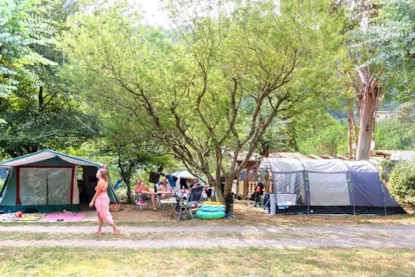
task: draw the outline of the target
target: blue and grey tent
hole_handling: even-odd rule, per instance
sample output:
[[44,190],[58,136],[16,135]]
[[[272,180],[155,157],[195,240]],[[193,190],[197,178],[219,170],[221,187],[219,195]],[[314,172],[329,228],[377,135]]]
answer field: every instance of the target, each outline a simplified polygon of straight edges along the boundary
[[273,202],[277,207],[276,212],[291,213],[320,214],[392,214],[405,212],[394,199],[390,196],[389,192],[382,182],[376,168],[368,162],[364,161],[318,160],[306,160],[275,158],[263,158],[260,168],[265,173],[262,178],[272,178],[273,188]]
[[[0,211],[4,212],[25,211],[29,210],[41,212],[62,211],[63,209],[70,210],[78,210],[80,203],[84,202],[88,203],[92,198],[95,192],[95,187],[97,183],[96,172],[102,165],[83,158],[76,157],[50,150],[44,150],[39,152],[16,158],[0,163],[0,167],[9,169],[5,183],[0,193]],[[108,193],[111,203],[119,203],[112,186],[108,186]]]

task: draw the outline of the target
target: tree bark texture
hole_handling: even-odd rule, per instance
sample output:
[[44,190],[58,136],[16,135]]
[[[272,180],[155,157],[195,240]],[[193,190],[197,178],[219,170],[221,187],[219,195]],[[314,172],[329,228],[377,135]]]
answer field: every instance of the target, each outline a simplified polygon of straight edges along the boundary
[[375,112],[378,104],[382,96],[382,92],[378,82],[375,76],[370,72],[370,68],[366,67],[364,71],[358,69],[358,73],[362,81],[362,86],[360,95],[358,95],[360,111],[359,120],[360,118],[360,131],[358,144],[357,151],[357,160],[369,160],[370,156],[370,150],[375,124]]

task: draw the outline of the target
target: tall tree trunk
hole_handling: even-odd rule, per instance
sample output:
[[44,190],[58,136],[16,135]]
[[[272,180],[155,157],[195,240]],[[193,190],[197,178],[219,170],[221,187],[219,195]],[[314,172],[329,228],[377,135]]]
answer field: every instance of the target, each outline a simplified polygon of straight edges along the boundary
[[131,192],[131,182],[130,184],[131,178],[133,167],[133,165],[131,164],[129,165],[128,174],[128,182],[126,182],[127,186],[127,196],[128,202],[129,204],[133,203]]
[[117,145],[118,162],[118,166],[122,177],[127,186],[127,197],[128,203],[132,203],[131,191],[130,184],[131,176],[133,165],[131,164],[129,164],[127,170],[125,170],[122,164],[121,157],[121,153],[120,146]]
[[355,121],[354,118],[353,113],[351,118],[352,122],[352,125],[354,129],[354,133],[355,147],[355,152],[353,158],[355,160],[356,160],[358,144],[359,137],[358,132],[358,126],[357,126]]
[[368,66],[365,71],[358,71],[361,78],[363,84],[360,95],[358,95],[360,107],[360,131],[358,144],[357,151],[357,160],[368,160],[370,156],[370,152],[371,142],[372,141],[375,123],[375,112],[380,99],[382,96],[381,90],[378,85],[377,79],[370,73],[370,69]]
[[353,115],[352,111],[349,111],[348,114],[348,156],[349,160],[351,160],[353,156],[352,139],[352,119]]
[[38,98],[38,107],[39,113],[42,109],[44,101],[43,92],[43,86],[41,86],[39,87]]

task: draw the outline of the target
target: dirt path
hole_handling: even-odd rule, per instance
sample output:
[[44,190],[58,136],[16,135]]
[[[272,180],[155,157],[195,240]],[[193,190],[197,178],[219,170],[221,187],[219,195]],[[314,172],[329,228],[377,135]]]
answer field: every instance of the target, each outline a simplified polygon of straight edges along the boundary
[[[247,238],[233,239],[194,239],[190,236],[183,235],[183,239],[148,240],[100,240],[8,240],[0,241],[0,247],[49,247],[54,246],[77,247],[107,247],[130,248],[166,248],[170,247],[179,248],[214,247],[258,247],[262,246],[281,247],[339,247],[343,248],[356,247],[383,248],[415,248],[415,225],[367,225],[365,226],[349,226],[339,227],[327,226],[305,227],[266,227],[244,226],[219,226],[169,227],[131,227],[123,226],[121,231],[125,234],[132,233],[160,233],[167,238],[169,233],[201,233],[208,234],[213,232],[226,233],[242,233],[246,232],[257,233],[259,238],[263,234],[288,234],[298,236],[298,239],[278,239],[264,240]],[[59,233],[92,233],[97,227],[87,226],[20,226],[4,227],[0,226],[0,232],[24,232]],[[109,232],[108,226],[104,231]]]
[[255,240],[235,239],[223,240],[219,239],[211,240],[193,240],[189,239],[177,240],[165,240],[117,241],[105,241],[85,240],[75,241],[71,240],[63,241],[0,241],[0,247],[76,247],[99,248],[132,248],[136,249],[151,248],[159,249],[162,248],[189,248],[212,247],[223,247],[227,248],[236,247],[275,247],[279,248],[288,247],[298,248],[305,247],[331,247],[350,248],[355,247],[378,248],[415,248],[415,240],[387,239],[375,238],[377,239],[365,239],[350,238],[346,239],[333,240],[321,239],[280,240]]
[[[285,233],[302,235],[306,236],[310,234],[332,234],[340,236],[356,236],[382,234],[394,236],[411,236],[415,238],[415,225],[364,225],[360,226],[324,226],[302,227],[272,227],[240,226],[202,226],[180,227],[134,227],[124,226],[120,227],[123,233],[152,233],[156,232],[161,233],[185,233],[192,232],[201,233],[220,232],[224,233],[233,232],[237,233],[248,232]],[[90,233],[96,231],[96,227],[92,226],[14,226],[6,227],[0,226],[0,232],[34,232],[57,233]],[[105,230],[109,231],[110,227],[104,227]]]

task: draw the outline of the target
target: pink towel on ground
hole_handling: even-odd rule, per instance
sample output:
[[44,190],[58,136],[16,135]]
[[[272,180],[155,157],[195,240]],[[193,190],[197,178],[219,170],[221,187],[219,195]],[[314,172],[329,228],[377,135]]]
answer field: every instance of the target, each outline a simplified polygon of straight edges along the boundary
[[59,219],[63,219],[65,223],[66,222],[75,222],[80,221],[87,215],[84,213],[75,214],[77,213],[55,213],[53,214],[47,214],[46,217],[40,219],[38,222],[55,222]]

